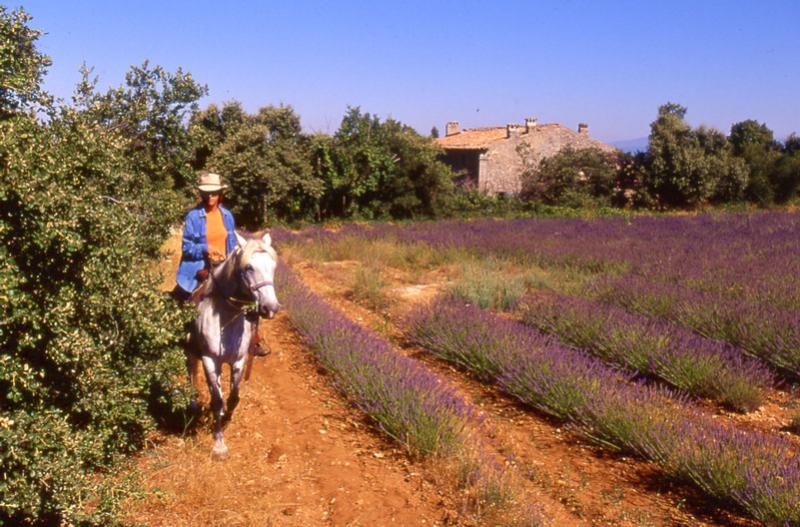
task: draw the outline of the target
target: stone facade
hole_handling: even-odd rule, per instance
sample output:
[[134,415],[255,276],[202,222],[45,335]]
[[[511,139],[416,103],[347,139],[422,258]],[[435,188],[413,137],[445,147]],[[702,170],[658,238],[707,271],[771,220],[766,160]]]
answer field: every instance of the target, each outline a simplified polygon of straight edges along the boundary
[[461,130],[457,122],[448,123],[446,136],[435,141],[444,149],[443,160],[448,163],[457,175],[456,182],[471,185],[488,194],[518,194],[521,190],[521,175],[526,170],[538,166],[542,159],[556,154],[564,147],[570,146],[576,149],[597,148],[612,155],[616,149],[600,141],[589,137],[587,124],[580,123],[577,132],[558,124],[538,124],[535,118],[528,118],[523,125],[513,123],[500,127]]

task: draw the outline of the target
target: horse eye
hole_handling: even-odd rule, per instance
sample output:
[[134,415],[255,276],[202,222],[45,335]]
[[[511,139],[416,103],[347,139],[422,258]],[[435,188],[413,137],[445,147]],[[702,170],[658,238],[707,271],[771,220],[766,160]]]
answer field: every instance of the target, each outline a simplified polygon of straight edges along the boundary
[[251,271],[253,270],[253,266],[251,264],[247,264],[249,265],[246,265],[245,270],[247,271]]

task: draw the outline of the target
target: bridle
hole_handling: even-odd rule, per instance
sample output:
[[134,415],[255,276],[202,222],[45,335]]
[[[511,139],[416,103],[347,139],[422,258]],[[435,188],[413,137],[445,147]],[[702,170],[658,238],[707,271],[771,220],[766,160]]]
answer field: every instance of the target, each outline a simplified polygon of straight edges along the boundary
[[[246,271],[239,268],[238,273],[239,282],[245,286],[250,298],[238,298],[235,293],[231,295],[223,296],[224,300],[233,306],[238,308],[239,312],[235,318],[252,308],[254,303],[257,299],[256,292],[263,287],[268,286],[274,286],[274,280],[263,280],[251,285],[247,283],[246,275]],[[210,276],[213,280],[213,272]]]
[[250,286],[249,285],[249,290],[253,293],[257,292],[261,287],[268,286],[266,285],[274,286],[274,281],[272,280],[264,280],[262,281],[257,283]]

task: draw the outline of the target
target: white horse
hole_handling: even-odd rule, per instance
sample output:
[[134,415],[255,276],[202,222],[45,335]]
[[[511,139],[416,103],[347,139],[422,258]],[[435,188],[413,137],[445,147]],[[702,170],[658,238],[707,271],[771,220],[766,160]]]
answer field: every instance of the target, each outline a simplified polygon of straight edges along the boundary
[[239,400],[239,388],[252,339],[257,328],[258,316],[272,317],[280,308],[274,286],[274,275],[277,264],[277,256],[268,233],[261,238],[246,239],[237,233],[237,248],[224,262],[211,271],[203,298],[199,304],[193,339],[187,362],[190,378],[194,383],[194,374],[198,360],[202,360],[211,400],[211,408],[215,415],[213,455],[222,459],[227,453],[228,449],[224,442],[222,430],[224,410],[221,382],[222,364],[228,364],[231,368],[231,381],[230,392],[227,402],[227,420],[231,416]]

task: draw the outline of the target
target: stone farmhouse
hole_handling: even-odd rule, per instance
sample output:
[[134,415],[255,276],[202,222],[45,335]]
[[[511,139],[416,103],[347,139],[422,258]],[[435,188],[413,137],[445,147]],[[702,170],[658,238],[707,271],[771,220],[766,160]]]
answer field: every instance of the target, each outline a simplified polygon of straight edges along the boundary
[[527,118],[524,125],[509,124],[504,127],[492,127],[461,130],[458,122],[447,123],[445,136],[435,141],[444,151],[443,161],[450,165],[460,184],[469,185],[489,194],[518,194],[521,190],[521,176],[524,170],[536,167],[543,159],[559,152],[562,148],[570,146],[576,149],[597,148],[612,155],[617,151],[614,147],[588,136],[588,124],[580,123],[576,132],[556,123],[538,124],[536,118]]

